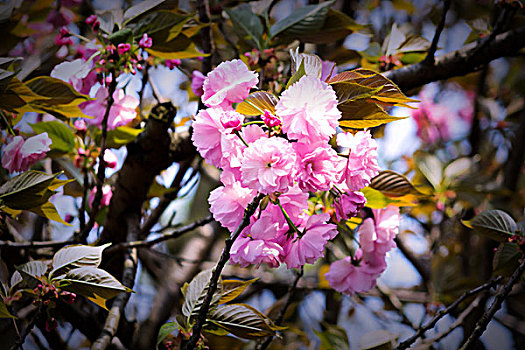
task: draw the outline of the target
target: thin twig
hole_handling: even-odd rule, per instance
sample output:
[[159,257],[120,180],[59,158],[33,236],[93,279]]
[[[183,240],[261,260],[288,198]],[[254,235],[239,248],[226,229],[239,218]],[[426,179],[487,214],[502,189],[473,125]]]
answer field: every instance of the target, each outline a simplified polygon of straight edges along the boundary
[[401,343],[396,348],[396,350],[401,350],[406,349],[425,333],[425,332],[434,327],[437,322],[443,317],[449,313],[454,309],[467,298],[484,290],[489,289],[496,285],[501,281],[502,277],[498,277],[476,288],[469,291],[465,292],[453,303],[444,309],[440,310],[436,316],[430,321],[425,325],[417,330],[416,333]]
[[22,346],[25,341],[26,338],[32,330],[40,317],[42,313],[44,307],[42,303],[38,308],[35,315],[33,316],[24,331],[18,339],[10,348],[10,350],[15,350],[20,348],[23,349]]
[[111,73],[112,79],[108,87],[108,91],[107,104],[103,120],[101,126],[102,131],[100,151],[98,159],[98,167],[96,179],[96,191],[92,205],[92,209],[90,213],[90,218],[88,224],[83,229],[79,231],[79,234],[75,236],[75,241],[82,243],[86,243],[87,236],[88,236],[96,221],[96,217],[99,211],[101,201],[103,196],[102,189],[105,178],[106,163],[104,159],[104,155],[106,148],[106,142],[108,130],[108,120],[111,108],[114,102],[113,95],[117,86],[117,78],[114,69]]
[[[291,304],[294,297],[299,279],[303,276],[304,272],[304,268],[303,267],[297,272],[296,277],[293,283],[290,287],[287,294],[287,298],[285,303],[278,315],[278,316],[274,322],[277,326],[281,325],[284,320],[285,315],[287,310]],[[255,350],[264,350],[270,345],[272,341],[274,336],[273,335],[267,337],[264,342],[260,343]]]
[[520,265],[514,272],[511,277],[506,284],[499,289],[492,304],[488,310],[483,314],[481,318],[477,323],[475,328],[465,343],[460,350],[465,350],[472,349],[476,342],[479,338],[484,332],[488,324],[493,317],[496,312],[500,309],[503,302],[511,291],[516,282],[517,282],[525,270],[525,259],[523,259]]
[[424,63],[429,65],[433,65],[435,61],[435,54],[440,37],[445,25],[446,19],[446,15],[450,7],[451,0],[445,0],[443,6],[443,10],[442,15],[440,21],[438,25],[426,57]]
[[230,257],[230,249],[235,241],[244,229],[249,225],[251,216],[254,214],[258,206],[264,195],[259,193],[248,206],[245,211],[243,218],[240,224],[231,236],[226,240],[224,249],[219,260],[213,270],[207,293],[203,301],[192,330],[192,335],[190,339],[183,348],[187,350],[195,349],[200,336],[201,331],[206,319],[213,295],[216,292],[219,278],[223,269]]

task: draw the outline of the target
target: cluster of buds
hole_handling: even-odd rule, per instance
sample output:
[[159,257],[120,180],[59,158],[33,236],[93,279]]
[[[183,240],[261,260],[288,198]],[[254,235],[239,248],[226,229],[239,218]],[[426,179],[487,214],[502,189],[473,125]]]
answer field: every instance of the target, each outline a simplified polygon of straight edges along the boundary
[[383,55],[377,60],[380,64],[380,68],[382,71],[386,71],[391,69],[395,67],[401,67],[402,63],[399,58],[395,55],[391,55],[385,56],[387,55]]
[[73,42],[71,38],[71,34],[68,27],[64,26],[62,26],[59,31],[60,34],[55,37],[55,44],[58,46],[69,46],[73,44]]
[[276,58],[274,50],[274,48],[270,48],[268,49],[264,49],[262,52],[256,49],[253,49],[249,52],[244,53],[244,56],[248,58],[248,65],[251,67],[255,66],[260,62],[258,61],[266,62],[273,58]]
[[95,149],[87,150],[81,147],[76,150],[76,154],[74,158],[74,166],[80,169],[85,168],[90,168],[94,166],[96,162],[96,160],[100,152],[99,149]]
[[44,280],[33,289],[35,297],[34,304],[40,304],[51,308],[55,308],[57,300],[61,300],[64,302],[69,304],[73,303],[76,298],[76,294],[66,291],[62,291],[58,288],[52,284]]
[[86,24],[90,25],[95,33],[96,32],[97,32],[100,26],[100,22],[98,21],[98,17],[95,15],[91,15],[85,20]]

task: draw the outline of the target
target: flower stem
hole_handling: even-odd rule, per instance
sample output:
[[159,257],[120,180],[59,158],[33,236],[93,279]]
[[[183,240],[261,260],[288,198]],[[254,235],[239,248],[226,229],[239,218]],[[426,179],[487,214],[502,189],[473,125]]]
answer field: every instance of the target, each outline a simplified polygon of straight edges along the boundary
[[254,124],[265,124],[265,122],[263,121],[250,121],[252,122],[247,122],[242,124],[242,128],[243,127]]
[[279,200],[277,200],[277,204],[281,210],[290,228],[292,228],[299,236],[300,238],[303,235],[293,222],[288,214],[282,206]]
[[234,130],[234,132],[241,140],[244,144],[245,145],[248,147],[249,147],[248,143],[245,141],[241,135],[238,130]]

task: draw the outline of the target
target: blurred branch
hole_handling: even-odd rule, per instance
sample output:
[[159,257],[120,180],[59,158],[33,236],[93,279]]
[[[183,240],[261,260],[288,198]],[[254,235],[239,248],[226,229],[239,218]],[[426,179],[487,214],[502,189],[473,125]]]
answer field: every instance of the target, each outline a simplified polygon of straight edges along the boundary
[[397,84],[403,91],[407,91],[413,88],[419,87],[428,83],[463,75],[476,71],[493,60],[514,54],[525,46],[525,26],[495,36],[494,40],[488,43],[480,49],[480,43],[471,43],[459,50],[437,57],[433,65],[429,65],[422,62],[386,72],[383,74]]
[[28,324],[21,335],[9,349],[11,350],[15,350],[20,348],[24,349],[23,348],[22,346],[25,341],[26,338],[32,330],[37,322],[41,316],[44,308],[43,304],[40,304],[35,314],[30,317],[30,320]]
[[510,193],[516,193],[517,188],[525,155],[525,110],[521,112],[519,119],[519,124],[517,132],[511,142],[511,148],[508,159],[505,165],[504,172],[504,184]]
[[493,317],[496,312],[500,309],[503,302],[511,291],[514,285],[519,279],[525,270],[525,259],[523,259],[520,265],[514,272],[506,284],[499,289],[492,304],[489,309],[485,312],[479,321],[478,321],[474,330],[461,348],[461,350],[465,350],[472,349],[476,342],[479,338],[484,332],[488,324]]
[[254,214],[260,202],[264,196],[263,194],[258,194],[248,206],[245,210],[243,218],[240,224],[230,237],[226,240],[224,249],[218,262],[212,271],[212,275],[207,292],[197,316],[195,325],[193,326],[191,338],[182,348],[187,350],[194,349],[201,336],[201,329],[205,322],[213,295],[216,291],[219,278],[223,269],[230,257],[230,250],[233,244],[245,227],[249,225],[251,216]]
[[[93,350],[104,350],[110,345],[113,338],[116,334],[120,323],[120,320],[123,315],[124,309],[132,293],[125,292],[118,295],[114,301],[106,319],[104,327],[100,336],[93,344],[91,348]],[[125,258],[123,275],[122,280],[123,285],[131,289],[133,288],[137,269],[137,251],[135,247],[128,250]],[[136,214],[136,215],[128,217],[127,227],[129,228],[128,241],[132,241],[138,238],[140,219],[140,214]]]
[[446,20],[446,16],[451,4],[451,0],[445,0],[443,4],[443,10],[442,15],[440,21],[438,25],[426,57],[423,63],[433,65],[435,61],[435,57],[434,56],[436,51],[440,36],[444,28]]
[[[303,276],[304,272],[304,267],[300,267],[302,268],[296,272],[296,277],[294,281],[288,290],[286,302],[280,311],[275,321],[274,322],[277,326],[281,325],[284,320],[284,317],[288,308],[291,304],[293,299],[294,299],[297,288],[298,280]],[[274,337],[275,336],[268,336],[265,340],[257,345],[256,350],[265,350],[271,343]]]
[[425,332],[434,327],[437,322],[443,317],[449,313],[465,300],[471,296],[476,294],[480,292],[491,288],[499,283],[502,279],[502,277],[498,277],[476,288],[471,290],[464,293],[454,302],[450,305],[444,309],[440,310],[436,316],[424,326],[419,328],[416,333],[401,343],[396,348],[396,350],[401,350],[409,348],[418,338],[422,337]]
[[399,249],[407,259],[413,265],[420,275],[424,283],[425,287],[427,286],[430,280],[430,270],[428,265],[421,259],[415,256],[411,249],[405,245],[402,239],[397,235],[394,240],[396,244]]

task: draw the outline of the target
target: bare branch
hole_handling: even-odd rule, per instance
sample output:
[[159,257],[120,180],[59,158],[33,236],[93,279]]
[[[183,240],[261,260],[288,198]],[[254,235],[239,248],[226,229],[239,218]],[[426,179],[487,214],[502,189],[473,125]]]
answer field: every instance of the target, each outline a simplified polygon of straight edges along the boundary
[[443,6],[443,10],[441,18],[439,23],[437,27],[427,55],[423,63],[430,65],[433,65],[435,61],[435,57],[434,56],[436,51],[440,36],[444,28],[446,20],[446,15],[449,9],[451,4],[451,0],[445,0]]

